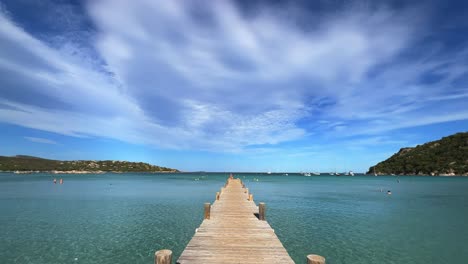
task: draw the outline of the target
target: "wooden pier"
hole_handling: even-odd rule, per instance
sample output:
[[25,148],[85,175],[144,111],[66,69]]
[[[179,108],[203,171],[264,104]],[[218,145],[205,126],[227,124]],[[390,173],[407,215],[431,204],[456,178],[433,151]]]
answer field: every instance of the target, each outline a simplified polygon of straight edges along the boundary
[[[244,185],[240,179],[229,178],[224,188],[215,195],[215,202],[211,205],[206,202],[204,219],[178,260],[178,264],[242,263],[277,263],[286,264],[294,262],[266,220],[266,205],[260,202],[258,208],[253,200],[253,196]],[[172,260],[172,252],[168,250],[160,250],[155,253],[155,264],[170,264]],[[316,255],[308,255],[307,264],[325,264],[325,259]]]

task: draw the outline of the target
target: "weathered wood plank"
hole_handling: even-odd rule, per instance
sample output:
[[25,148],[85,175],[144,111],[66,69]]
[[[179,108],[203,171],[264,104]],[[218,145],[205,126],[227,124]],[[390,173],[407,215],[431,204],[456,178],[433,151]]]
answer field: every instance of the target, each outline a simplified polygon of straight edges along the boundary
[[209,218],[204,220],[176,263],[183,264],[196,264],[201,263],[205,264],[216,263],[249,263],[253,264],[268,263],[281,263],[283,264],[294,263],[293,261],[267,221],[261,221],[254,215],[259,213],[259,209],[253,201],[252,196],[239,179],[228,179],[227,183],[220,193],[217,192],[215,201],[211,206]]

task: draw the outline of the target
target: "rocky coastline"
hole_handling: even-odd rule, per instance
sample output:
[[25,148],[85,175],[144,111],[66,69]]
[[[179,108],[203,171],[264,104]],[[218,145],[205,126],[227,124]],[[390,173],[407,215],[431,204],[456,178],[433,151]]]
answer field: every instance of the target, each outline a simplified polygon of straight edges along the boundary
[[468,176],[468,132],[462,132],[442,138],[442,139],[430,142],[414,147],[408,147],[402,148],[388,159],[370,167],[367,174],[386,175],[400,175],[441,176]]

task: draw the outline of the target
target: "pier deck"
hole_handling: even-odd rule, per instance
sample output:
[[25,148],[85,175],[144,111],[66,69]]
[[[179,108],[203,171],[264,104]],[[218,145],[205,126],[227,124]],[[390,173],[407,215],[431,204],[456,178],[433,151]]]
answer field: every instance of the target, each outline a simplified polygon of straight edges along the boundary
[[228,179],[226,186],[222,190],[218,198],[211,207],[209,219],[204,220],[176,263],[185,264],[235,263],[281,263],[283,264],[294,263],[284,247],[267,221],[259,220],[255,214],[258,214],[258,208],[254,202],[249,200],[249,195],[248,190],[244,188],[240,179]]

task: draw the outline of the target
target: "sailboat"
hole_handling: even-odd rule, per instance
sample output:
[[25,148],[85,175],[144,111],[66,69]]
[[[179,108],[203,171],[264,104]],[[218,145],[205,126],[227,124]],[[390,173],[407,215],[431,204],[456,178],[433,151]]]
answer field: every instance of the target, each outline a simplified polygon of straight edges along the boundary
[[375,171],[375,167],[373,167],[373,172],[374,176],[378,176],[377,175]]
[[340,173],[336,171],[336,166],[335,169],[335,173],[333,173],[337,176],[341,176],[341,174]]

